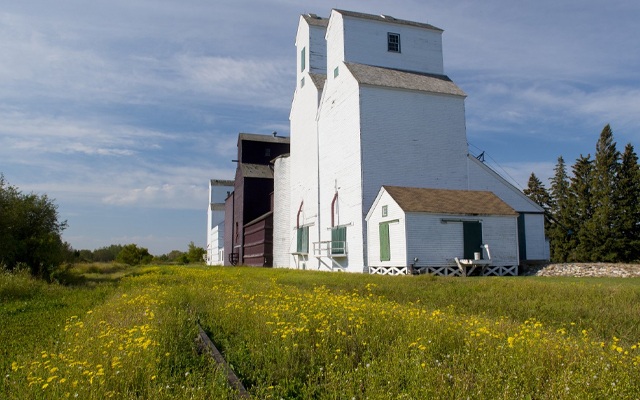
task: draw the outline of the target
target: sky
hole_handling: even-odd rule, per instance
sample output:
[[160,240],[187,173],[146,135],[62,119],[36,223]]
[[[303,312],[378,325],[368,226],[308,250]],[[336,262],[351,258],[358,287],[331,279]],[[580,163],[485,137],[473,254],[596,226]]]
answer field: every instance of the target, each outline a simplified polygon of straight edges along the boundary
[[156,255],[186,249],[190,241],[205,248],[209,179],[233,179],[238,132],[289,135],[289,110],[295,87],[295,36],[300,14],[313,13],[328,17],[332,8],[386,15],[431,24],[443,29],[444,72],[466,93],[466,125],[470,151],[476,155],[485,152],[485,162],[523,189],[532,171],[547,185],[559,155],[570,165],[582,154],[593,154],[601,128],[610,123],[620,151],[628,143],[640,146],[640,3],[636,0],[441,1],[423,0],[369,1],[219,0],[34,0],[4,3],[0,10],[0,171],[8,182],[26,193],[45,194],[57,203],[60,218],[69,224],[62,237],[76,249],[94,249],[115,244],[136,243]]

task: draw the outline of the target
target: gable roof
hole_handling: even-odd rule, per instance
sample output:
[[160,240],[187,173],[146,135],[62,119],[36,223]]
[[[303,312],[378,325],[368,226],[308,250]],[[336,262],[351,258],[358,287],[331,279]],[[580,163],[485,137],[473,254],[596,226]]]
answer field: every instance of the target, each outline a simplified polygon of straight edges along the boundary
[[392,23],[400,25],[405,25],[434,30],[441,32],[443,32],[443,30],[427,23],[423,23],[399,19],[393,17],[388,15],[377,15],[369,14],[337,9],[333,10],[345,16],[364,19],[373,20],[381,22]]
[[443,214],[517,216],[517,212],[493,193],[486,191],[452,190],[425,188],[418,188],[391,186],[382,186],[397,204],[406,212],[419,212]]
[[445,75],[428,74],[374,66],[352,63],[345,63],[346,66],[357,81],[361,84],[393,88],[397,88],[422,91],[433,93],[453,95],[466,97],[466,94],[449,78]]

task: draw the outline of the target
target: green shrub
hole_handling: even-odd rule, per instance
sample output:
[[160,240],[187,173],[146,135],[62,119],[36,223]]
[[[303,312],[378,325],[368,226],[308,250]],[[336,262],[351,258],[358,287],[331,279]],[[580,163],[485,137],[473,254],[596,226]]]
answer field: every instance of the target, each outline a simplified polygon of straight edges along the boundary
[[148,251],[148,249],[141,247],[139,247],[135,244],[129,244],[124,246],[118,255],[115,261],[129,265],[138,265],[147,264],[152,261],[153,257]]

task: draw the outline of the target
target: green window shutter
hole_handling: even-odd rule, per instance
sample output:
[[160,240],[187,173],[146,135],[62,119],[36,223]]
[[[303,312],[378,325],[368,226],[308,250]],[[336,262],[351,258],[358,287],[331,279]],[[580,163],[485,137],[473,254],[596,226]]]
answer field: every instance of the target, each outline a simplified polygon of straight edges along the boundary
[[346,254],[346,227],[336,227],[332,229],[332,239],[331,254]]
[[308,253],[309,243],[309,228],[307,225],[306,227],[302,227],[297,229],[297,246],[296,251],[299,253]]
[[389,227],[389,223],[380,223],[379,226],[380,248],[380,261],[390,261],[390,248]]
[[304,253],[308,253],[309,251],[309,227],[307,226],[305,227],[303,227],[303,247],[302,249]]

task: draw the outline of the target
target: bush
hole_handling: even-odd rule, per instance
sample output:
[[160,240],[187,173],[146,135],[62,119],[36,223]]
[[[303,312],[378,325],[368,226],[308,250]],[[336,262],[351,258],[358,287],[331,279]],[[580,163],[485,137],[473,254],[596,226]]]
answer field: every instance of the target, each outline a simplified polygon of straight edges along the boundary
[[67,223],[58,219],[57,205],[45,195],[29,194],[24,194],[15,187],[6,183],[4,176],[0,174],[0,228],[0,264],[5,265],[7,269],[12,270],[22,263],[28,265],[32,275],[50,280],[52,274],[68,257],[70,246],[62,241],[61,236],[62,231],[67,227]]
[[129,244],[124,246],[116,258],[118,262],[130,265],[136,265],[147,264],[152,261],[153,257],[148,251],[148,249],[141,247],[139,247],[135,244]]
[[193,263],[202,263],[204,260],[203,256],[206,254],[206,250],[203,249],[205,248],[195,246],[194,242],[192,241],[191,241],[188,246],[188,250],[187,254],[188,262]]

